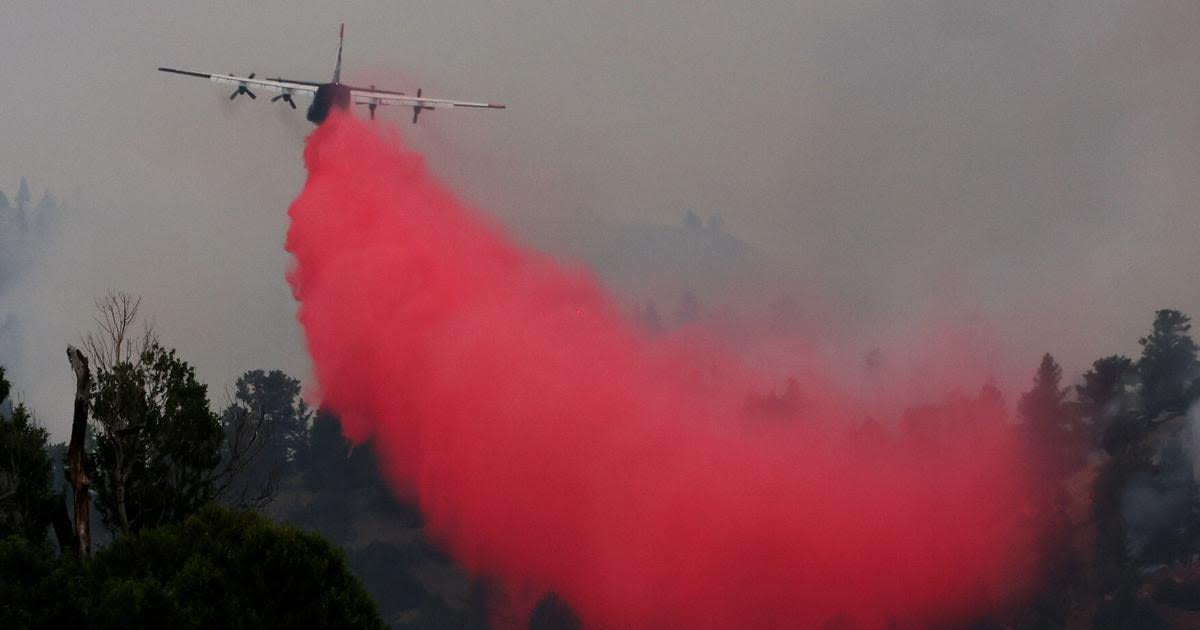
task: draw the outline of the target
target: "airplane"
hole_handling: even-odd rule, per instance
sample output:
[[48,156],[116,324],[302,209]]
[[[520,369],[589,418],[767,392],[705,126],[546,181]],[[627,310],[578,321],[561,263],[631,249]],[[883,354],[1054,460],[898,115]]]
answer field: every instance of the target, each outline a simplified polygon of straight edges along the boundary
[[159,71],[194,77],[206,78],[214,82],[237,86],[229,98],[233,100],[243,94],[253,99],[258,98],[251,88],[280,93],[270,101],[282,101],[296,110],[293,96],[298,94],[311,95],[313,99],[307,111],[307,119],[317,125],[324,121],[332,108],[347,110],[351,103],[368,107],[371,120],[375,118],[376,108],[381,105],[396,105],[413,108],[412,124],[416,124],[422,111],[459,107],[494,109],[505,109],[506,105],[428,98],[423,97],[423,89],[418,89],[415,96],[393,91],[377,90],[374,85],[367,88],[354,87],[342,84],[340,80],[344,34],[344,23],[339,30],[339,41],[336,64],[331,82],[323,83],[276,78],[256,79],[253,72],[244,78],[229,74],[209,74],[171,68],[159,67]]

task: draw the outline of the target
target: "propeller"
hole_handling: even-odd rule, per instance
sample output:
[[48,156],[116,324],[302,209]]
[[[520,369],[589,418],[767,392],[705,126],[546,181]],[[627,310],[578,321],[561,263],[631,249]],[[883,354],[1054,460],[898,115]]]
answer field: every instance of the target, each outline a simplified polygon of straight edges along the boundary
[[[377,103],[373,102],[368,103],[369,115],[370,120],[374,120],[377,106]],[[372,93],[375,89],[375,86],[373,83],[370,87]]]
[[[229,99],[234,100],[238,95],[245,94],[252,99],[256,99],[256,95],[247,88],[246,84],[242,83],[237,88],[230,96]],[[248,75],[247,79],[252,79],[256,76],[253,72]]]
[[[417,124],[420,112],[424,109],[432,109],[423,106],[419,104],[413,106],[413,113],[412,124]],[[416,95],[419,99],[422,95],[423,90],[419,87]]]
[[289,105],[292,109],[296,109],[296,105],[292,97],[291,93],[285,92],[281,94],[272,98],[271,101],[274,102],[282,100]]

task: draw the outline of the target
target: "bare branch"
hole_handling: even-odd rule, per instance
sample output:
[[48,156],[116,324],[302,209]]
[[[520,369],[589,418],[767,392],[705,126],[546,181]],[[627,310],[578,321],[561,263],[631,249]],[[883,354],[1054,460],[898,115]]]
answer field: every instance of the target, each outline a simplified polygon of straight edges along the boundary
[[222,464],[211,477],[217,496],[238,507],[249,508],[261,507],[270,502],[277,490],[279,473],[275,470],[269,471],[266,479],[258,488],[253,488],[254,482],[245,478],[245,474],[267,445],[273,429],[264,409],[252,410],[236,403],[227,390],[226,395],[227,404],[225,417],[222,418],[226,437],[226,449]]
[[152,324],[143,323],[143,334],[139,340],[133,333],[134,324],[138,321],[142,297],[118,291],[110,291],[102,298],[98,298],[94,301],[97,313],[93,318],[96,325],[96,331],[85,334],[82,340],[82,345],[98,371],[110,371],[115,365],[133,360],[156,340]]

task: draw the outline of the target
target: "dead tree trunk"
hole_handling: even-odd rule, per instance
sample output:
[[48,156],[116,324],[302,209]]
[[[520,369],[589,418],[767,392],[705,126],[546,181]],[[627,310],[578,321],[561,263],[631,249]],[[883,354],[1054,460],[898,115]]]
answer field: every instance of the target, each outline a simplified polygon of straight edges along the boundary
[[68,449],[68,477],[74,492],[74,534],[76,545],[76,550],[81,558],[90,554],[90,481],[85,474],[85,437],[89,412],[91,377],[87,358],[81,351],[72,346],[68,346],[67,354],[76,377],[76,388],[72,429]]

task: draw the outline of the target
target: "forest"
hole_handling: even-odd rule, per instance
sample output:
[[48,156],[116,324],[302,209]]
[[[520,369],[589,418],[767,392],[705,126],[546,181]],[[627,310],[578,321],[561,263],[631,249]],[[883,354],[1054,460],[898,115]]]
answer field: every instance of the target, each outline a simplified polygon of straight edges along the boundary
[[[7,628],[94,627],[291,627],[316,621],[321,627],[484,628],[526,613],[507,611],[504,593],[484,576],[468,576],[425,535],[415,502],[400,500],[381,478],[369,444],[352,448],[332,414],[307,406],[297,379],[277,370],[249,369],[222,398],[215,398],[184,357],[164,345],[141,312],[140,297],[111,292],[96,301],[96,324],[64,358],[77,376],[74,424],[69,443],[55,443],[0,370],[0,626]],[[1200,617],[1200,509],[1195,454],[1200,362],[1188,315],[1169,309],[1155,312],[1136,356],[1102,356],[1078,377],[1068,378],[1050,353],[1041,358],[1007,425],[1023,444],[1038,481],[1022,518],[1037,541],[1025,583],[967,624],[973,628],[1187,628]],[[926,431],[982,408],[1006,417],[1008,406],[997,389],[984,384],[978,392],[909,411],[892,427],[899,432]],[[747,409],[789,421],[803,421],[794,382],[780,393],[747,396]],[[532,628],[571,628],[579,625],[568,603],[547,592],[529,614]]]

